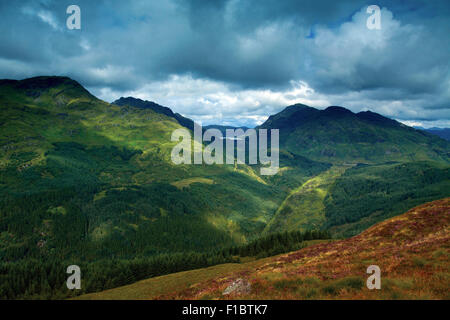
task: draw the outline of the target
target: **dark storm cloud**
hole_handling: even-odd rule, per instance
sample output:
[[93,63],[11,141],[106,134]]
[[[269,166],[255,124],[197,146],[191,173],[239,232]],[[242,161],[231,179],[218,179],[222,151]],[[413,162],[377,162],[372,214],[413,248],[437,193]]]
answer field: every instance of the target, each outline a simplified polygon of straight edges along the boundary
[[[247,121],[255,123],[272,112],[279,111],[285,103],[305,101],[320,107],[339,103],[357,111],[369,105],[376,111],[401,119],[448,119],[450,95],[450,78],[449,74],[450,46],[448,39],[450,11],[448,1],[413,0],[409,1],[320,1],[276,0],[156,1],[0,1],[0,78],[21,78],[43,74],[69,75],[109,102],[126,92],[158,97],[178,111],[197,116],[203,112],[204,120],[220,112],[226,120],[234,114],[247,115]],[[375,3],[382,8],[382,30],[367,30],[366,6]],[[74,3],[81,7],[82,30],[66,29],[66,7]],[[298,89],[301,81],[311,90]],[[235,99],[247,100],[240,105]]]

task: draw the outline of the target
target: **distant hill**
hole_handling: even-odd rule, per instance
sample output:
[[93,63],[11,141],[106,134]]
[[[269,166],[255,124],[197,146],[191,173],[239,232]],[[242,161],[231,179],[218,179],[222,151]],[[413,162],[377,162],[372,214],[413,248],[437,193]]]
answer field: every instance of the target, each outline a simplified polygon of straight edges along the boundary
[[438,136],[449,141],[450,141],[450,128],[438,128],[435,127],[427,129],[421,128],[421,129],[427,132]]
[[[449,299],[449,287],[448,276],[450,265],[448,248],[450,244],[450,197],[418,206],[399,216],[390,219],[373,226],[359,235],[345,240],[315,244],[291,253],[240,264],[228,264],[167,275],[137,282],[130,285],[96,293],[81,296],[77,299],[257,299],[389,299]],[[369,265],[377,265],[381,271],[381,290],[369,290],[366,285],[366,281],[369,276],[366,272]],[[249,282],[251,287],[248,293],[224,296],[223,291],[238,278]]]
[[208,126],[203,126],[203,130],[213,129],[217,129],[221,131],[221,132],[225,137],[226,133],[226,130],[229,129],[233,130],[240,129],[241,129],[245,131],[249,129],[249,128],[244,126],[242,127],[229,126],[221,125],[206,125]]
[[[131,97],[126,98],[122,97],[112,103],[119,106],[131,106],[143,109],[150,109],[158,113],[163,114],[169,117],[176,119],[179,124],[191,130],[195,129],[194,128],[194,121],[181,115],[178,113],[174,113],[170,108],[162,106],[154,102]],[[210,129],[217,129],[221,131],[224,136],[226,133],[226,129],[232,129],[234,130],[240,128],[244,130],[249,129],[246,127],[238,127],[222,125],[208,125],[202,127],[203,131]]]
[[280,146],[291,152],[317,160],[335,163],[350,162],[355,163],[359,162],[372,163],[387,161],[435,160],[449,162],[450,156],[450,143],[434,136],[404,125],[396,121],[370,111],[355,113],[342,107],[334,106],[329,107],[324,110],[320,110],[300,104],[286,107],[281,113],[270,116],[259,128],[266,128],[280,129]]

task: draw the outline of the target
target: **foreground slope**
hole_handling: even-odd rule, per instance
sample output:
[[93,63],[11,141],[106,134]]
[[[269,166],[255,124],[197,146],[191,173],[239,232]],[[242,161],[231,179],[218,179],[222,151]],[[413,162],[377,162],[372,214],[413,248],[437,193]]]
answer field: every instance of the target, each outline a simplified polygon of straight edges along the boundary
[[[244,278],[252,284],[251,294],[227,297],[243,299],[429,299],[450,299],[450,197],[418,206],[401,215],[380,223],[354,237],[345,240],[316,244],[295,252],[242,264],[227,264],[149,279],[127,286],[79,297],[86,299],[223,299],[222,291],[238,278]],[[369,265],[378,265],[381,270],[381,290],[368,290],[366,286],[366,270]]]

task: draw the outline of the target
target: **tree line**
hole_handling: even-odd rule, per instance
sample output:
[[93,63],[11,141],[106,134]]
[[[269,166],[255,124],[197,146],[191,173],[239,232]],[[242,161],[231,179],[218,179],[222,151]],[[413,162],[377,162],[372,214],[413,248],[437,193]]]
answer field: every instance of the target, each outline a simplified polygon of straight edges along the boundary
[[[240,263],[240,257],[252,256],[259,258],[298,249],[305,245],[304,241],[330,238],[327,231],[309,231],[303,232],[295,231],[272,234],[254,240],[247,244],[239,246],[233,246],[202,253],[196,252],[190,252],[163,254],[142,258],[128,259],[104,259],[92,262],[77,260],[62,260],[55,256],[49,256],[44,259],[25,259],[12,262],[6,262],[0,263],[0,299],[66,299],[77,295],[105,290],[125,285],[144,279],[167,274],[211,266],[226,263]],[[69,275],[65,273],[67,266],[77,264],[81,270],[82,288],[78,290],[69,290],[66,286],[66,280]]]

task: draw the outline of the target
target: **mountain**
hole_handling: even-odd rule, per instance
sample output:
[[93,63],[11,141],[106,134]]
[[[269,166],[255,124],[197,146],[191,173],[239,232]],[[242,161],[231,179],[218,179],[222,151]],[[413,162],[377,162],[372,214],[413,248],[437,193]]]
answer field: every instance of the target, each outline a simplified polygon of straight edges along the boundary
[[106,103],[93,96],[76,81],[63,77],[38,77],[19,81],[3,79],[0,83],[0,191],[0,256],[3,261],[14,261],[26,258],[57,255],[75,259],[125,258],[178,252],[207,250],[221,246],[244,243],[249,239],[258,236],[290,189],[327,168],[327,164],[320,163],[289,153],[283,153],[280,160],[283,173],[274,177],[260,177],[257,166],[239,165],[173,165],[169,154],[176,143],[171,141],[171,133],[182,126],[169,108],[131,98],[119,99],[119,105]]
[[432,160],[450,162],[450,143],[437,137],[404,125],[396,121],[370,111],[355,113],[342,107],[334,106],[329,107],[324,110],[320,110],[303,105],[297,104],[286,108],[278,114],[271,116],[258,128],[273,129],[280,129],[280,146],[290,152],[316,160],[334,163],[376,163],[390,161]]
[[298,104],[286,108],[279,113],[271,116],[259,128],[278,128],[280,132],[280,147],[294,154],[319,161],[332,162],[332,167],[293,189],[278,208],[273,217],[266,226],[264,232],[268,233],[285,230],[329,229],[336,236],[352,236],[381,221],[421,203],[444,197],[450,196],[450,168],[449,163],[450,143],[427,133],[406,126],[396,121],[370,111],[360,112],[356,114],[342,107],[334,106],[321,110]]
[[185,117],[178,113],[174,113],[170,108],[162,106],[156,103],[151,101],[147,101],[131,97],[126,98],[122,97],[112,103],[119,106],[131,106],[143,109],[150,109],[157,113],[163,114],[169,117],[176,119],[179,124],[193,131],[194,127],[194,121],[190,119]]
[[438,136],[446,140],[450,141],[450,128],[431,128],[427,129],[421,129],[427,132]]
[[[101,292],[80,296],[79,299],[234,299],[344,299],[449,299],[448,289],[450,230],[450,197],[418,206],[399,216],[384,221],[349,239],[331,242],[324,241],[293,252],[259,260],[237,264],[218,265],[209,268],[189,271],[144,280],[127,286]],[[366,280],[370,275],[365,272],[370,265],[377,265],[381,271],[381,290],[369,290],[366,286]],[[224,296],[223,291],[238,279],[251,285],[248,293]]]
[[[206,243],[239,243],[258,234],[297,229],[302,230],[330,227],[338,234],[352,235],[389,216],[390,211],[398,213],[421,202],[448,196],[448,162],[443,159],[448,151],[448,143],[372,112],[354,113],[340,106],[319,110],[303,105],[294,105],[269,118],[261,128],[280,128],[280,170],[276,176],[258,176],[258,166],[174,166],[170,160],[170,152],[175,143],[170,141],[171,132],[181,126],[179,119],[169,108],[135,98],[122,98],[110,104],[96,98],[74,80],[64,77],[37,77],[19,81],[5,80],[0,81],[1,168],[3,197],[6,210],[16,205],[39,216],[33,228],[44,229],[42,220],[54,221],[52,213],[68,211],[67,203],[78,202],[92,205],[90,210],[73,203],[74,214],[88,215],[89,210],[95,212],[83,234],[89,242],[94,239],[99,243],[118,237],[124,246],[128,237],[140,237],[141,233],[160,228],[160,222],[169,226],[184,225],[184,215],[196,214],[198,218],[189,220],[203,225],[192,226],[192,237],[199,227],[210,232],[219,228],[220,232],[202,241],[187,242],[188,236],[175,244],[164,244],[164,236],[156,233],[151,252],[180,250],[207,247]],[[33,247],[41,239],[37,236],[29,237],[21,230],[19,239],[28,239],[23,248]],[[352,154],[356,149],[365,151],[365,165],[358,164],[362,156]],[[20,219],[16,216],[5,222],[19,227]],[[41,199],[56,191],[57,200]],[[159,188],[160,192],[149,197],[144,194]],[[14,242],[3,247],[8,253]],[[358,207],[363,196],[366,207]],[[100,215],[104,210],[110,210],[110,215]],[[399,152],[386,152],[386,146]],[[31,197],[30,202],[23,202],[24,197]],[[86,190],[77,194],[77,187]],[[401,150],[409,150],[406,156]],[[172,197],[177,201],[167,202]],[[173,214],[170,221],[164,220]]]

